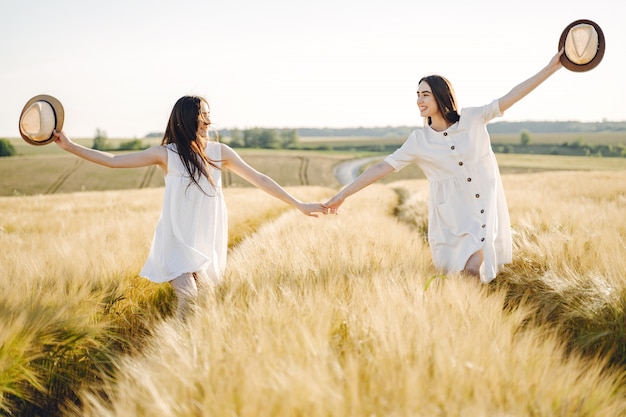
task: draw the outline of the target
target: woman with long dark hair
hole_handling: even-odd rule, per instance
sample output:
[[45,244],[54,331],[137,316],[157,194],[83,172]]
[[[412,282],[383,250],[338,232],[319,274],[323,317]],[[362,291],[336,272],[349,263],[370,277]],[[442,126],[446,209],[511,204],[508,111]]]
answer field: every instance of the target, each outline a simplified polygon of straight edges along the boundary
[[509,214],[497,163],[486,126],[493,118],[502,116],[505,111],[533,90],[563,66],[560,61],[561,50],[536,74],[518,85],[503,96],[482,107],[468,107],[459,112],[452,84],[445,78],[438,75],[431,75],[423,78],[418,82],[417,105],[424,120],[424,127],[413,131],[404,144],[384,160],[372,166],[325,204],[334,214],[346,198],[394,171],[398,171],[410,163],[416,163],[423,171],[429,182],[429,209],[428,238],[434,265],[445,272],[463,272],[469,275],[480,277],[482,282],[489,282],[495,278],[501,266],[512,261],[512,244]]
[[227,243],[227,214],[222,189],[221,175],[223,169],[228,169],[262,190],[296,208],[306,215],[317,217],[317,213],[326,213],[327,209],[316,203],[303,203],[291,195],[272,179],[251,167],[229,146],[209,139],[210,115],[208,102],[204,98],[196,96],[184,96],[177,101],[173,107],[161,145],[151,147],[143,151],[118,155],[87,148],[73,142],[62,132],[55,132],[55,142],[59,147],[84,159],[107,167],[118,168],[143,167],[153,165],[159,166],[165,172],[165,190],[161,215],[157,224],[149,256],[140,274],[154,282],[170,282],[178,298],[178,314],[182,319],[193,306],[198,294],[198,287],[213,286],[221,281],[226,265]]

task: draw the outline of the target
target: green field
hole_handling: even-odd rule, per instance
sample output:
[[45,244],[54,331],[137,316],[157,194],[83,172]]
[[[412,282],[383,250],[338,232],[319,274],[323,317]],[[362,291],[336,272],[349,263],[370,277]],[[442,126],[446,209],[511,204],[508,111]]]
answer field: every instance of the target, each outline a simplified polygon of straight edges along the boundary
[[[626,145],[626,132],[600,132],[560,133],[531,133],[530,134],[531,143],[541,145],[560,145],[564,143],[570,143],[578,141],[592,145],[618,145],[622,144]],[[493,144],[520,144],[520,134],[492,134],[491,138]]]
[[[145,168],[111,169],[87,162],[69,154],[56,152],[46,154],[0,158],[0,196],[50,194],[80,191],[94,191],[136,189],[164,186],[163,173],[154,166]],[[242,157],[252,166],[273,178],[284,186],[307,185],[320,185],[339,186],[333,175],[333,167],[342,160],[349,159],[353,155],[299,151],[252,150],[238,150]],[[225,172],[223,182],[225,187],[248,186],[246,182],[229,172]]]
[[[163,174],[155,167],[128,169],[110,169],[87,162],[64,152],[53,144],[42,146],[30,146],[20,139],[11,139],[19,156],[0,158],[0,196],[47,194],[86,191],[137,189],[163,186]],[[250,165],[273,178],[283,186],[294,186],[307,185],[339,187],[332,170],[343,160],[375,155],[377,153],[349,151],[340,152],[330,150],[322,151],[243,149],[236,149]],[[626,158],[496,153],[502,173],[525,173],[541,171],[581,170],[626,170]],[[324,143],[334,145],[351,143],[355,146],[371,144],[391,145],[395,139],[400,145],[401,139],[360,138],[312,138],[300,139],[304,146]],[[418,166],[412,165],[385,178],[384,183],[403,179],[424,178]],[[542,140],[544,144],[573,140],[572,135],[543,135],[532,140]],[[241,187],[249,184],[226,171],[223,182],[225,187]],[[595,134],[594,143],[617,141],[619,135]],[[91,146],[91,139],[76,140],[87,146]],[[159,140],[149,140],[146,144],[156,145]],[[380,153],[382,159],[388,152]]]
[[[501,174],[514,174],[553,171],[593,171],[616,170],[626,170],[626,158],[607,158],[553,155],[504,154],[496,154]],[[425,178],[421,170],[415,165],[410,165],[399,172],[390,174],[381,181],[387,183],[399,180],[421,178]]]

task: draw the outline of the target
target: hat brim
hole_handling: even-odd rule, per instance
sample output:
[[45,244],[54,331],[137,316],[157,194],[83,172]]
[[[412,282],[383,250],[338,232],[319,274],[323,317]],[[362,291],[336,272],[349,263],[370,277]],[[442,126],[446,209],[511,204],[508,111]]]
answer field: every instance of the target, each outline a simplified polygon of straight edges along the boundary
[[52,132],[49,138],[42,141],[34,140],[25,133],[22,129],[21,122],[25,112],[34,102],[43,101],[49,103],[53,110],[55,115],[55,131],[62,131],[64,120],[64,108],[59,100],[52,96],[43,94],[44,95],[38,95],[30,99],[24,106],[20,115],[19,123],[19,128],[20,134],[23,140],[32,145],[45,145],[54,141],[54,136]]
[[565,47],[564,46],[568,35],[572,28],[580,24],[587,24],[593,26],[597,34],[598,38],[597,51],[594,57],[588,63],[580,64],[571,61],[565,53],[561,55],[560,60],[563,66],[569,70],[576,72],[583,72],[588,71],[596,67],[601,61],[604,55],[605,49],[605,39],[602,31],[598,24],[590,20],[582,19],[570,23],[564,30],[561,35],[558,46],[558,51]]

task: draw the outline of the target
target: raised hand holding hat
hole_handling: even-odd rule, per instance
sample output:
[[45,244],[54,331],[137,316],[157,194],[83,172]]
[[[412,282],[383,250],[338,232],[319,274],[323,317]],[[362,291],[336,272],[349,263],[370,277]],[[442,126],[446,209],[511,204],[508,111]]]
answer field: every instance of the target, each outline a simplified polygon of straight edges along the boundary
[[48,95],[39,95],[30,99],[24,107],[21,113],[19,121],[19,129],[21,137],[28,143],[34,145],[45,145],[54,141],[53,130],[61,131],[64,123],[64,110],[60,101],[53,97]]

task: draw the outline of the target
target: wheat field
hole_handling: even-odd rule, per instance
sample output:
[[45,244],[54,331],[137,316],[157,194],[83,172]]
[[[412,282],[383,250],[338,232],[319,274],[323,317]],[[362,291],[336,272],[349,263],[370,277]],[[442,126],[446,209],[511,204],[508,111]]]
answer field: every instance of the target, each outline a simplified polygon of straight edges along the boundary
[[[626,170],[507,175],[503,177],[514,230],[514,262],[489,286],[457,274],[443,275],[433,267],[425,237],[427,222],[427,183],[423,180],[404,180],[371,186],[346,201],[338,216],[309,218],[255,189],[225,189],[230,221],[230,251],[225,281],[211,293],[204,294],[197,312],[183,325],[172,317],[173,293],[167,284],[153,284],[136,275],[143,265],[161,206],[162,189],[129,190],[44,196],[0,198],[0,310],[0,413],[23,415],[107,416],[626,416],[626,342],[624,311],[626,304]],[[299,199],[320,201],[332,196],[335,189],[309,186],[288,188]]]

